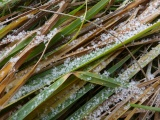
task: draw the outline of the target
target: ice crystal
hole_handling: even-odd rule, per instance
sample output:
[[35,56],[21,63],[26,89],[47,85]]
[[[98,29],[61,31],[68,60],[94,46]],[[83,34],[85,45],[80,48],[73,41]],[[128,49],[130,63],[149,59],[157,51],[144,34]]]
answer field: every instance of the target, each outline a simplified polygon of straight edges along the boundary
[[15,58],[11,58],[10,61],[11,62],[16,63],[19,59],[19,57],[13,57]]
[[5,25],[1,25],[0,23],[0,31],[4,26],[5,28]]
[[59,3],[59,7],[63,6],[65,3],[65,1],[63,1]]
[[36,37],[34,39],[31,43],[31,45],[35,45],[34,46],[39,44],[43,42],[44,43],[46,43],[51,40],[58,31],[58,30],[59,29],[55,28],[52,30],[46,35],[41,34],[41,30],[40,32],[41,29],[38,30],[37,33]]
[[109,77],[110,73],[106,71],[104,71],[103,74],[104,75],[107,77]]
[[59,31],[57,30],[59,29],[55,28],[48,33],[50,34],[47,34],[47,38],[49,39],[53,39],[51,38]]
[[34,18],[34,15],[32,14],[28,14],[27,17],[30,18]]
[[3,39],[2,40],[0,43],[0,45],[5,44],[16,41],[16,40],[20,40],[24,38],[29,32],[21,31],[23,32],[21,32],[17,35],[8,35]]
[[8,55],[16,46],[17,45],[14,45],[10,47],[6,47],[0,51],[0,60],[2,60],[4,56]]

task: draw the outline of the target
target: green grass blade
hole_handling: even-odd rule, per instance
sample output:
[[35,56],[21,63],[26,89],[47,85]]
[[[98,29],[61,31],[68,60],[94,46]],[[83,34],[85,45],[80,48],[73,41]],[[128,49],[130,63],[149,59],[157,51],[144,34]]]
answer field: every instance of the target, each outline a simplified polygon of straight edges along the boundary
[[152,111],[160,112],[160,108],[156,107],[147,106],[136,104],[130,104],[131,107],[139,108]]
[[[56,28],[57,27],[70,18],[69,16],[62,16],[52,29]],[[84,7],[85,4],[82,4],[82,5],[75,9],[69,13],[67,14],[71,15],[74,15],[75,14]]]
[[74,72],[73,74],[80,79],[85,80],[85,81],[97,84],[108,87],[114,88],[120,86],[122,85],[116,81],[112,78],[108,77],[108,78],[103,75],[101,75],[89,72]]

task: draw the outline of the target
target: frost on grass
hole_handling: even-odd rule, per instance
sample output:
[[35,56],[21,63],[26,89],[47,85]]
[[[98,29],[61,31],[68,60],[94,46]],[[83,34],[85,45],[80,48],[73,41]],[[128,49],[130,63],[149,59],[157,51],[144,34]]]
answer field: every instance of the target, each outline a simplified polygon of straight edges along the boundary
[[[91,115],[87,116],[87,119],[89,119],[93,120],[97,118],[105,111],[109,110],[111,105],[114,105],[119,102],[122,101],[128,97],[128,96],[133,94],[134,98],[137,99],[139,95],[141,95],[143,92],[145,88],[139,88],[135,86],[139,83],[133,81],[129,83],[128,88],[124,88],[122,87],[114,89],[112,93],[112,91],[110,91],[112,95],[115,91],[116,95],[114,95],[108,99],[100,107],[94,111]],[[121,84],[126,85],[126,82],[128,82],[130,78],[134,76],[134,74],[138,72],[140,69],[135,62],[131,67],[126,70],[121,74],[119,76],[117,79],[118,82],[121,82]],[[160,45],[159,45],[154,48],[147,54],[142,57],[139,61],[142,66],[142,67],[146,65],[157,56],[160,54]],[[81,119],[80,117],[83,115],[88,114],[83,112],[86,108],[88,111],[90,107],[91,110],[93,106],[94,108],[97,104],[101,104],[102,103],[98,103],[100,100],[101,99],[97,96],[95,96],[97,102],[92,101],[89,102],[85,105],[85,109],[83,108],[80,109],[78,113],[77,111],[73,116],[72,119]],[[144,58],[146,58],[148,59],[144,61]],[[105,92],[105,90],[101,91],[104,92]],[[146,99],[147,99],[147,97],[143,98]],[[149,92],[148,94],[150,94]],[[109,111],[108,112],[109,114]]]
[[[88,115],[86,118],[89,120],[97,120],[99,118],[101,114],[107,111],[108,113],[112,112],[109,110],[113,107],[110,106],[114,106],[119,102],[124,100],[131,95],[132,95],[132,99],[137,99],[139,95],[140,95],[144,92],[142,91],[146,88],[139,88],[138,89],[137,84],[139,84],[133,81],[131,82],[130,82],[127,88],[120,87],[115,89],[115,93],[117,94],[112,95],[112,96],[105,100],[105,102],[102,102],[104,103],[97,108],[97,109],[92,112],[92,114]],[[126,109],[130,108],[126,106]]]
[[[119,76],[117,79],[119,82],[123,81],[125,82],[121,84],[123,84],[136,74],[137,72],[141,70],[139,66],[140,65],[141,65],[142,68],[146,66],[148,64],[155,58],[160,55],[160,44],[156,46],[157,47],[152,48],[152,50],[148,52],[149,53],[142,55],[144,56],[140,56],[142,57],[136,62],[132,63],[134,64],[132,65],[121,74]],[[138,66],[137,62],[139,63],[139,64]]]
[[8,55],[16,46],[17,45],[12,45],[14,46],[4,48],[4,49],[0,51],[0,62],[2,60],[4,56]]
[[[6,44],[17,41],[22,40],[24,37],[25,39],[25,36],[29,33],[27,32],[23,31],[21,32],[17,35],[8,35],[3,39],[2,40],[0,43],[0,45]],[[16,44],[12,46],[7,46],[3,49],[0,51],[0,60],[5,56],[9,54],[16,46]]]
[[5,28],[5,25],[1,25],[0,23],[0,31],[4,26]]
[[[32,40],[29,47],[35,46],[41,43],[42,42],[46,43],[45,44],[54,37],[54,36],[57,32],[58,31],[57,28],[54,29],[51,31],[45,36],[46,35],[41,35],[41,33],[38,29],[36,37]],[[26,39],[26,36],[30,33],[28,32],[23,31],[21,32],[17,35],[9,35],[3,39],[0,43],[0,45],[5,44],[7,44],[11,42],[20,41],[20,40],[22,41]],[[0,60],[1,60],[6,56],[13,50],[14,50],[15,47],[16,49],[17,44],[16,44],[12,46],[8,46],[1,50],[0,53]],[[15,59],[13,58],[10,60],[13,60],[14,59],[14,62],[17,62],[15,61],[17,57]]]
[[159,8],[160,2],[159,0],[153,0],[147,4],[149,5],[148,6],[146,10],[140,15],[138,19],[141,21],[143,21],[154,14],[154,13],[159,12]]
[[6,44],[12,42],[20,40],[24,38],[29,32],[21,31],[23,32],[21,32],[17,35],[8,35],[3,39],[2,40],[0,43],[0,45]]
[[44,110],[43,114],[40,115],[40,118],[44,120],[50,119],[56,116],[58,113],[63,112],[61,111],[65,109],[63,108],[66,108],[71,105],[77,100],[85,94],[95,86],[93,84],[89,84],[85,86],[79,90],[75,93],[70,96],[66,101],[61,104],[60,104],[55,108],[50,107],[50,111],[48,115],[47,116]]
[[150,26],[150,24],[146,25],[145,24],[141,24],[141,22],[136,19],[132,20],[127,24],[124,23],[126,22],[120,23],[118,28],[122,28],[120,30],[118,29],[112,30],[108,30],[108,33],[102,33],[100,37],[100,38],[102,41],[103,42],[107,42],[107,44],[117,44],[121,43],[129,38],[130,38],[138,33],[143,30]]
[[32,14],[28,14],[27,17],[31,19],[32,18],[34,18],[34,15]]
[[19,59],[21,57],[13,57],[15,58],[11,58],[10,61],[11,62],[16,63]]
[[103,74],[105,77],[109,77],[110,73],[106,71],[104,71]]
[[102,48],[104,49],[101,49],[97,51],[95,51],[89,54],[79,58],[77,58],[72,61],[68,62],[68,59],[64,62],[65,63],[57,67],[55,67],[49,70],[44,72],[44,73],[38,75],[38,76],[31,78],[29,83],[21,87],[19,91],[15,95],[12,99],[12,100],[17,99],[25,94],[27,94],[27,93],[40,88],[45,85],[47,84],[45,83],[49,84],[55,80],[59,77],[65,74],[78,68],[82,65],[89,61],[92,58],[100,54],[105,50],[106,50],[106,48]]
[[41,34],[41,31],[39,31],[43,28],[40,28],[37,32],[37,34],[30,44],[33,46],[39,45],[39,44],[43,42],[45,44],[53,38],[58,31],[58,30],[59,29],[55,28],[52,30],[46,35]]
[[[14,96],[12,99],[12,101],[19,98],[24,95],[34,90],[39,89],[45,85],[47,84],[45,83],[49,84],[54,81],[59,77],[65,74],[75,70],[81,67],[87,63],[92,61],[96,59],[99,55],[100,56],[106,52],[110,50],[114,50],[112,49],[121,43],[120,42],[119,40],[115,39],[116,42],[113,44],[107,45],[106,47],[102,48],[97,48],[93,51],[92,52],[85,55],[81,57],[77,58],[76,58],[68,63],[69,62],[63,62],[65,63],[61,65],[53,68],[35,77],[32,77],[30,80],[30,82],[22,87],[21,88]],[[133,36],[137,34],[147,28],[150,25],[142,25],[138,23],[139,24],[135,24],[135,21],[133,21],[136,27],[131,27],[130,26],[130,30],[126,33],[122,35],[124,36],[118,36],[118,37],[121,41],[121,42],[127,40]],[[113,32],[112,30],[109,32]],[[133,28],[133,30],[131,29]]]
[[103,102],[101,101],[105,101],[103,100],[108,99],[108,97],[114,93],[114,90],[113,89],[109,89],[105,88],[106,89],[101,90],[97,95],[93,97],[85,104],[78,110],[74,113],[67,119],[72,120],[79,120],[84,118],[82,117],[87,115],[89,111],[91,111],[97,106]]

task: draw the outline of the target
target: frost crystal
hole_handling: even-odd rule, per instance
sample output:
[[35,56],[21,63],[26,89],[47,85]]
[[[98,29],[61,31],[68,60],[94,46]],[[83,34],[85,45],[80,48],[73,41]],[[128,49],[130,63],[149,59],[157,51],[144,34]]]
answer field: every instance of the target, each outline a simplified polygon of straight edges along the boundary
[[5,44],[16,41],[16,40],[20,40],[24,38],[29,32],[21,31],[23,32],[21,32],[17,35],[8,35],[3,39],[2,40],[0,43],[0,45]]
[[32,14],[28,14],[27,17],[30,18],[34,18],[34,15]]
[[0,25],[0,30],[4,27],[6,26],[4,25]]
[[16,58],[12,58],[11,57],[10,62],[16,63],[19,59],[19,57],[14,57]]
[[109,77],[110,73],[106,71],[104,71],[103,75],[106,75],[104,76]]

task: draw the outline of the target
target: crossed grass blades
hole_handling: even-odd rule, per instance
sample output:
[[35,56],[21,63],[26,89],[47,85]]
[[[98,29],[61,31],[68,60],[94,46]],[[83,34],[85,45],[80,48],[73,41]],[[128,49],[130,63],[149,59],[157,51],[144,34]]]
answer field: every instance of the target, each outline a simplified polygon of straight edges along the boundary
[[0,119],[20,120],[23,119],[29,120],[42,119],[46,120],[53,119],[53,120],[60,119],[74,120],[85,119],[90,120],[99,119],[103,120],[132,119],[143,119],[141,120],[151,119],[160,120],[160,62],[160,33],[160,0],[67,0],[5,0],[1,0],[0,3],[0,92]]

